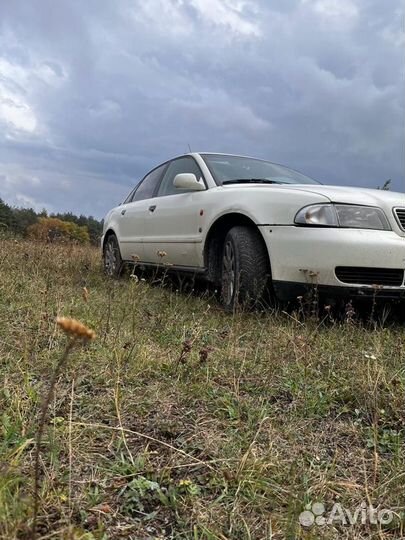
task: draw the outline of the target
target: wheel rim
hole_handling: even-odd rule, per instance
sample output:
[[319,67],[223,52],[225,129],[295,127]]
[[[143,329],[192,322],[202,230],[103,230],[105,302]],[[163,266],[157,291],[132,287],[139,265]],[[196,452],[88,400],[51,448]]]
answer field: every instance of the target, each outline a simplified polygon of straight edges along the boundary
[[105,246],[104,257],[104,264],[107,275],[114,275],[117,267],[117,255],[113,240],[109,240]]
[[235,279],[236,275],[235,262],[235,254],[233,246],[231,241],[228,241],[225,245],[224,249],[223,260],[223,274],[222,292],[223,298],[226,304],[231,304],[232,302],[235,290]]

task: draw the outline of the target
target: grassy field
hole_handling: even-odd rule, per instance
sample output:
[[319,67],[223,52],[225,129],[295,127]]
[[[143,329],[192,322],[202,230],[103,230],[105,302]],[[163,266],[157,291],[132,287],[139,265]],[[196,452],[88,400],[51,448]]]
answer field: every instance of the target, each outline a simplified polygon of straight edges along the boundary
[[[97,249],[37,244],[4,239],[0,241],[0,415],[0,537],[8,540],[32,538],[35,446],[41,406],[55,367],[69,340],[54,322],[57,316],[75,317],[97,332],[96,340],[75,346],[56,382],[55,392],[48,409],[39,457],[40,482],[37,538],[89,539],[320,539],[405,539],[405,335],[403,326],[358,322],[350,312],[345,321],[334,323],[296,314],[252,313],[224,314],[214,299],[180,291],[175,288],[128,277],[115,282],[103,276]],[[369,506],[393,511],[391,523],[370,524],[368,517],[351,526],[338,521],[306,527],[299,522],[300,513],[321,502],[326,508],[326,518],[336,502],[353,514],[360,507],[364,515]]]

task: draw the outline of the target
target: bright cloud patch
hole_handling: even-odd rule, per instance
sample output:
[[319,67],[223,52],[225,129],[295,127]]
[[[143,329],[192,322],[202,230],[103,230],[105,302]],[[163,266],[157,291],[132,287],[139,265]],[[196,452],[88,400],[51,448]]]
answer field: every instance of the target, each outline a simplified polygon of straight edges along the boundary
[[358,16],[358,8],[355,2],[351,0],[302,0],[303,4],[305,4],[310,7],[316,12],[326,17],[333,18],[349,19]]
[[34,112],[25,99],[24,84],[26,81],[25,72],[21,67],[12,65],[12,64],[0,58],[0,122],[3,121],[10,127],[14,129],[30,132],[34,132],[37,125],[37,121]]
[[30,132],[34,132],[37,125],[35,114],[31,109],[28,104],[23,101],[20,97],[9,93],[0,85],[0,121],[2,120],[11,127],[15,129]]
[[32,133],[36,131],[38,126],[38,120],[36,112],[32,102],[36,91],[42,91],[44,86],[56,89],[60,87],[65,78],[64,74],[56,64],[45,62],[39,62],[38,64],[21,66],[16,62],[11,62],[5,58],[0,58],[0,121],[4,122],[13,133],[8,132],[9,137],[15,136],[16,131]]
[[247,18],[244,13],[254,8],[254,2],[237,2],[233,0],[189,0],[190,4],[196,8],[202,17],[212,24],[217,25],[221,25],[229,28],[233,33],[248,36],[258,36],[261,32],[258,25]]

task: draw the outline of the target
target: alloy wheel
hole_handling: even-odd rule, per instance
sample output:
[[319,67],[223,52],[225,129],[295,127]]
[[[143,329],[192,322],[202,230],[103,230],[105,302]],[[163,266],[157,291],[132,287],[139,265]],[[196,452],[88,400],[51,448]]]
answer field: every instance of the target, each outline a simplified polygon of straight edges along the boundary
[[232,302],[235,291],[236,282],[236,268],[235,253],[233,245],[230,240],[226,242],[224,247],[223,260],[222,262],[223,266],[222,270],[223,274],[222,285],[222,293],[224,302],[229,306]]
[[104,251],[104,265],[106,273],[110,276],[116,275],[117,267],[117,255],[115,243],[112,237],[107,241]]

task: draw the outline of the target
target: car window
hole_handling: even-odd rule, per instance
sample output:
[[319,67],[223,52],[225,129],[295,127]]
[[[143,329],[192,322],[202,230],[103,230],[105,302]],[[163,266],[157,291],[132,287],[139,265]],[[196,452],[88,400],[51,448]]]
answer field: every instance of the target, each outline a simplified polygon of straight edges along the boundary
[[190,191],[186,189],[179,189],[174,186],[173,182],[176,175],[182,173],[191,173],[196,175],[197,179],[203,181],[202,173],[195,160],[191,157],[183,157],[185,158],[174,159],[169,165],[164,175],[157,194],[158,197],[183,193]]
[[132,201],[132,199],[136,190],[136,188],[135,188],[133,189],[132,189],[128,196],[126,198],[123,202],[122,204],[126,204]]
[[131,202],[139,201],[151,198],[153,197],[162,175],[167,165],[165,164],[150,172],[141,182],[139,186],[136,190],[131,200]]
[[287,184],[320,184],[317,181],[299,172],[281,165],[258,159],[240,156],[236,156],[220,154],[201,154],[217,184],[221,185],[223,182],[250,180],[258,179],[261,180],[268,180],[274,183]]

